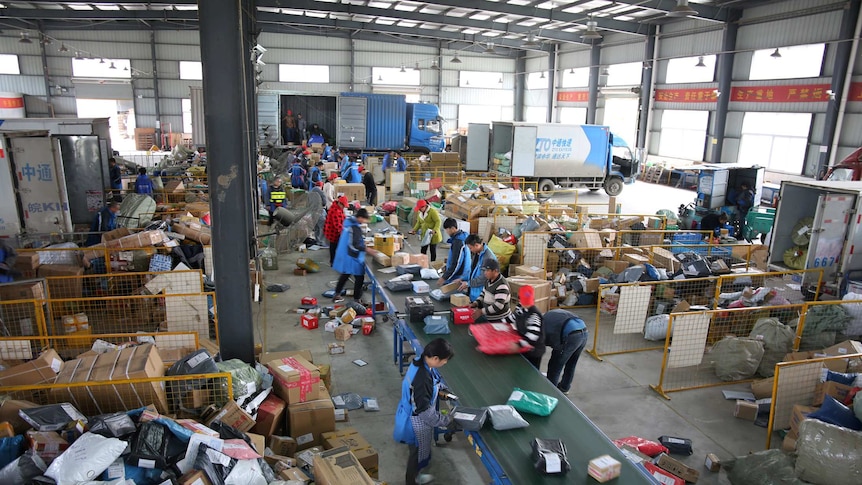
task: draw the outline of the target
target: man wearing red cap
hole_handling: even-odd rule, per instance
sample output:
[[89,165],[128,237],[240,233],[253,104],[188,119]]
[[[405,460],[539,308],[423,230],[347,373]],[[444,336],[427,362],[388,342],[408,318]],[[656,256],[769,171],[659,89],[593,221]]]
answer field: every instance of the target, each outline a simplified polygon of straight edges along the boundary
[[[442,241],[441,226],[441,222],[439,214],[435,208],[430,206],[424,199],[420,199],[415,206],[415,221],[411,234],[418,234],[422,243],[421,250],[421,254],[428,254],[430,247],[430,261],[436,261],[436,246]],[[426,237],[429,230],[431,234],[430,238]]]
[[532,350],[523,354],[526,359],[538,370],[546,349],[542,330],[543,322],[542,314],[534,304],[534,288],[527,286],[522,286],[519,290],[519,299],[518,306],[509,318],[509,322],[515,325],[515,330],[525,339],[521,342],[534,346]]
[[343,230],[345,218],[345,209],[348,204],[347,197],[341,196],[333,202],[327,213],[324,225],[324,233],[326,238],[329,242],[330,260],[330,266],[334,263],[335,256],[339,239]]

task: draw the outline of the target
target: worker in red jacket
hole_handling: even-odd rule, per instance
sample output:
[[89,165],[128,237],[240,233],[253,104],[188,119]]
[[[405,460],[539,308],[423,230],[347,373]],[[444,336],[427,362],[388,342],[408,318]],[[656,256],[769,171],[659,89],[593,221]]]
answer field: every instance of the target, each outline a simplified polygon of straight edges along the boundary
[[335,256],[339,239],[343,230],[345,218],[345,209],[348,205],[347,197],[341,196],[334,200],[332,204],[328,210],[324,225],[324,234],[329,243],[330,259],[330,266],[334,263]]

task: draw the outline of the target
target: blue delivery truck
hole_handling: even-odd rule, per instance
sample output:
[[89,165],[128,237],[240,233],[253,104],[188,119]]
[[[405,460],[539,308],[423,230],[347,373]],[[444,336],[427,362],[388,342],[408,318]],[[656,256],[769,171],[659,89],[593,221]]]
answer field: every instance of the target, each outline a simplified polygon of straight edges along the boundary
[[369,151],[405,150],[421,153],[441,152],[445,145],[443,133],[443,120],[436,105],[427,103],[408,103],[404,95],[357,93],[347,92],[333,95],[280,94],[278,110],[282,123],[289,110],[292,115],[302,114],[309,128],[316,123],[323,131],[327,142],[338,147]]
[[492,170],[515,177],[520,177],[538,182],[538,191],[549,192],[558,187],[587,188],[593,191],[603,188],[608,195],[615,196],[623,190],[624,185],[634,183],[638,173],[639,161],[623,139],[612,134],[608,126],[588,125],[569,125],[554,123],[494,122],[490,124],[468,124],[467,171],[485,171]]

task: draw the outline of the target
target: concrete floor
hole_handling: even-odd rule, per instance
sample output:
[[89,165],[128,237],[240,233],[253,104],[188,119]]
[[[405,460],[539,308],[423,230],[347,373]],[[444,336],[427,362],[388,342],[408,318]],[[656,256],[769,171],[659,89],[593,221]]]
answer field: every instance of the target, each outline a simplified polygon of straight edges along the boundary
[[[745,384],[672,393],[669,401],[650,390],[649,384],[658,384],[662,355],[658,350],[609,356],[600,362],[584,353],[579,363],[570,399],[611,439],[634,435],[651,439],[666,435],[690,438],[694,445],[695,454],[680,460],[701,472],[700,485],[729,484],[724,472],[711,473],[702,466],[707,453],[714,453],[724,460],[764,449],[767,430],[733,417],[734,402],[723,399],[721,391],[725,389],[746,390]],[[406,446],[395,444],[391,437],[393,419],[400,393],[401,378],[392,360],[392,324],[382,322],[371,336],[357,335],[346,341],[346,354],[331,356],[326,353],[326,345],[336,339],[321,328],[310,331],[299,326],[299,316],[293,311],[302,296],[310,295],[319,297],[338,276],[328,265],[328,250],[306,253],[291,253],[280,255],[279,270],[266,272],[266,283],[286,283],[292,287],[287,292],[264,294],[264,301],[255,307],[256,331],[265,350],[311,349],[316,363],[332,363],[333,393],[353,392],[378,398],[381,410],[376,412],[357,411],[350,413],[350,423],[339,423],[339,427],[354,426],[377,448],[380,456],[380,479],[392,485],[403,483],[404,464],[407,458]],[[437,477],[436,483],[488,483],[487,473],[461,434],[451,443],[441,443],[435,450],[429,472]],[[618,199],[624,212],[651,213],[663,208],[674,210],[682,203],[694,200],[693,192],[644,183],[627,186]],[[303,277],[292,276],[295,259],[308,255],[321,263],[321,272]],[[609,197],[602,192],[594,193],[580,191],[578,199],[581,203],[605,203]],[[355,359],[364,359],[370,364],[359,368],[351,362]],[[561,194],[554,199],[563,202],[575,198],[570,194]]]

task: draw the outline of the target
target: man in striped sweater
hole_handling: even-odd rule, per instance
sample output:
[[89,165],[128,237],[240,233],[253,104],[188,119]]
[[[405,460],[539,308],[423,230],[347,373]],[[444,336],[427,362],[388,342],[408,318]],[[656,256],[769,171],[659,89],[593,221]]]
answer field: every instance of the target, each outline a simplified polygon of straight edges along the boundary
[[524,286],[519,289],[519,302],[517,308],[512,313],[509,318],[509,322],[514,324],[515,330],[521,335],[522,339],[518,344],[524,346],[528,344],[533,346],[533,350],[527,352],[522,355],[538,370],[546,349],[544,341],[543,328],[543,320],[542,315],[534,303],[534,289],[528,286]]
[[484,322],[497,323],[506,322],[511,313],[510,305],[511,297],[510,289],[508,283],[505,278],[501,275],[499,262],[495,259],[489,259],[483,262],[482,268],[486,281],[482,296],[472,303],[470,306],[476,309],[473,315],[475,321],[480,322]]

